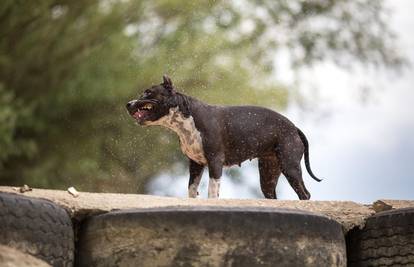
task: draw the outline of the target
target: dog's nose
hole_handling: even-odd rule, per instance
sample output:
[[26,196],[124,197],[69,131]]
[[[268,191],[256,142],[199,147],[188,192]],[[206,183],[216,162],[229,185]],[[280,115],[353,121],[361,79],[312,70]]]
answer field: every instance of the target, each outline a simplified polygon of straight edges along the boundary
[[133,101],[129,101],[126,105],[127,110],[128,109],[132,107],[136,102],[136,100],[131,100]]

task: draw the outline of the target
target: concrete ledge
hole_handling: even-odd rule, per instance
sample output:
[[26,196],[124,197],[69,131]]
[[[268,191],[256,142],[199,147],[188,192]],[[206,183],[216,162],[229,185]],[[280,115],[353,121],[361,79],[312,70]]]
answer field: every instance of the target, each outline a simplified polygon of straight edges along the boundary
[[[365,219],[376,212],[370,205],[364,205],[350,201],[310,201],[288,200],[246,199],[197,199],[181,198],[163,197],[147,195],[133,194],[98,193],[80,192],[77,198],[65,191],[58,190],[38,189],[35,188],[31,191],[20,193],[18,189],[19,188],[0,186],[0,192],[6,192],[18,194],[50,200],[60,205],[66,209],[72,218],[79,221],[86,217],[93,215],[100,214],[115,210],[137,208],[151,208],[171,206],[212,206],[235,207],[263,207],[286,208],[309,211],[326,216],[340,223],[343,227],[345,232],[355,227],[363,227]],[[387,201],[398,208],[409,207],[414,207],[414,201]]]

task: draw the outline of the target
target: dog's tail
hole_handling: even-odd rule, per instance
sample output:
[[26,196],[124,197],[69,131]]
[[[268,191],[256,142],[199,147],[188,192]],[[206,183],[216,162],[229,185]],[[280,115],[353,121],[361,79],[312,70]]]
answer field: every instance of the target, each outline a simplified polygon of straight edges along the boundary
[[316,177],[313,173],[310,166],[309,157],[309,144],[307,139],[304,133],[298,128],[297,127],[297,131],[305,147],[304,153],[305,165],[308,172],[311,177],[315,180],[319,182],[322,181],[322,180]]

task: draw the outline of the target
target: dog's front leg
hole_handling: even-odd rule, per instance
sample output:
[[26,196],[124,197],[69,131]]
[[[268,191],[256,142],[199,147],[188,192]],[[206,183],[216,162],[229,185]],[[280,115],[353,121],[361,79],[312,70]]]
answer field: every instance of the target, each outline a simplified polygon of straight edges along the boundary
[[208,164],[209,171],[209,175],[210,179],[209,178],[208,194],[208,198],[218,198],[219,196],[220,184],[220,179],[222,175],[223,163],[222,159],[219,157],[214,157],[213,159],[209,159]]
[[191,198],[196,198],[198,194],[198,189],[204,168],[204,166],[199,164],[194,161],[190,159],[189,166],[189,170],[190,176],[188,188],[188,196]]

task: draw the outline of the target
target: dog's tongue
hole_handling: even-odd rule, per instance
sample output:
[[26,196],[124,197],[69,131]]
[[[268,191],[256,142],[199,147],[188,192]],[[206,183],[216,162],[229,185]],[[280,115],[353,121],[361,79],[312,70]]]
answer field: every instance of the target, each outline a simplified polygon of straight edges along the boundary
[[139,110],[133,114],[133,117],[136,119],[142,119],[144,116],[146,112],[144,111]]

